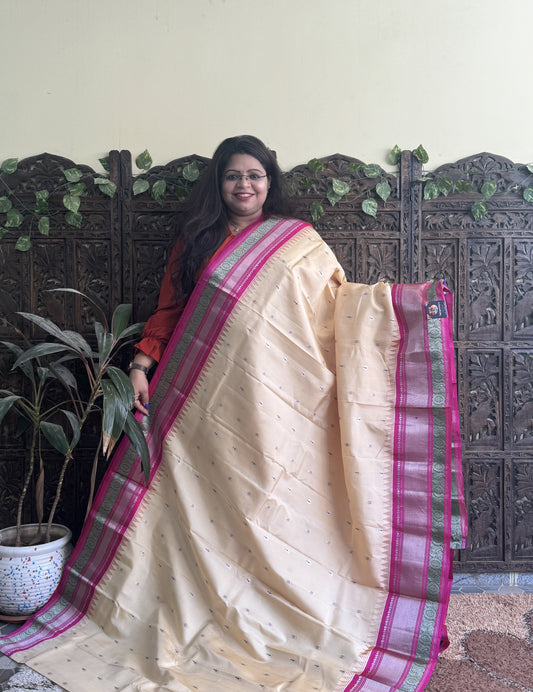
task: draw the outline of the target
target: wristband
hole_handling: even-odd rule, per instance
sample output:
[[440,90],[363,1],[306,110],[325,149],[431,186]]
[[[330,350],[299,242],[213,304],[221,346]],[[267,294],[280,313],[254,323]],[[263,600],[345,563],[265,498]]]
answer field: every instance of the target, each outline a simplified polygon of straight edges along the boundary
[[129,363],[128,368],[128,372],[132,370],[133,369],[139,370],[143,372],[147,375],[149,371],[149,368],[140,364],[136,363],[133,361]]

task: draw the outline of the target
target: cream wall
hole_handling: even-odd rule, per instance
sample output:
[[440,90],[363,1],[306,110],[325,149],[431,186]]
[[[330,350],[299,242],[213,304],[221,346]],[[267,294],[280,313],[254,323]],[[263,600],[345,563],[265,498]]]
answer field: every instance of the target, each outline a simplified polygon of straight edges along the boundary
[[0,0],[0,52],[0,160],[50,151],[99,168],[98,158],[111,149],[129,149],[135,154],[148,147],[156,164],[190,153],[208,156],[225,136],[253,132],[276,150],[285,169],[314,157],[340,152],[386,166],[388,150],[394,145],[411,149],[422,143],[430,154],[429,168],[486,150],[525,163],[533,160],[531,126],[533,109],[531,28],[533,24],[533,0],[230,0]]

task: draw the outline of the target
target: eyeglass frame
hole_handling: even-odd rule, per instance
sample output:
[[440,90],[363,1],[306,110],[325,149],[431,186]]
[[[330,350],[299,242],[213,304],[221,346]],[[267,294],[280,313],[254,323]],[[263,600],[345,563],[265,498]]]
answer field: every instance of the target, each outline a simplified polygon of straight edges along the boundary
[[252,183],[257,182],[262,179],[268,177],[268,174],[260,175],[256,173],[245,174],[229,173],[223,173],[223,181],[227,183],[235,183],[240,182],[245,179]]

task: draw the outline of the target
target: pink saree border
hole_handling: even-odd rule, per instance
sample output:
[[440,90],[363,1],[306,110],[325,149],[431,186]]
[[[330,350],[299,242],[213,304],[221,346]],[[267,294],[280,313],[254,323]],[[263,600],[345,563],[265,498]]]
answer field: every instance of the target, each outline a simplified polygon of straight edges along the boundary
[[[151,397],[161,381],[162,374],[168,366],[175,348],[184,334],[189,322],[196,311],[201,311],[199,324],[192,340],[172,379],[172,385],[159,407],[147,439],[151,454],[150,483],[145,487],[138,459],[130,466],[127,476],[120,473],[120,467],[130,446],[127,438],[120,444],[104,477],[79,540],[65,568],[58,588],[48,603],[16,632],[3,638],[6,643],[0,643],[0,651],[9,656],[57,636],[79,622],[88,611],[96,587],[108,569],[119,547],[128,526],[137,512],[161,461],[161,445],[153,443],[168,431],[193,388],[212,349],[230,314],[250,284],[260,273],[265,264],[289,241],[310,224],[296,219],[260,219],[241,232],[208,264],[190,298],[151,383]],[[201,307],[201,299],[221,266],[223,270],[208,305]],[[111,490],[116,483],[117,476],[121,476],[121,486],[111,506],[100,513]],[[79,569],[76,564],[88,547],[90,552]],[[173,401],[176,390],[182,395]],[[91,541],[94,532],[98,537]]]
[[[397,357],[396,385],[397,389],[394,444],[393,530],[389,590],[376,643],[362,673],[356,675],[345,688],[345,692],[376,692],[386,690],[422,690],[431,676],[440,646],[451,588],[452,462],[460,469],[460,445],[451,315],[451,295],[442,282],[437,283],[393,285],[392,290],[393,304],[400,331],[400,345]],[[448,311],[446,319],[429,320],[426,310],[428,300],[446,301]],[[444,485],[444,495],[435,501],[435,486]],[[459,502],[463,515],[462,529],[466,530],[464,504],[461,492]],[[462,476],[459,470],[458,488],[462,488]]]

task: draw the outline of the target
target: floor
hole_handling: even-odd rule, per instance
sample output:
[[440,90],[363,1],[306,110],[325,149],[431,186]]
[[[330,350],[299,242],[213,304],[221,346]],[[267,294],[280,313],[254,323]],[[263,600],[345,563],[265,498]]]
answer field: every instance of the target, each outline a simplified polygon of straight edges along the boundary
[[[476,574],[459,573],[454,576],[452,593],[473,593],[488,592],[509,594],[514,593],[533,593],[533,573]],[[62,692],[62,689],[29,668],[10,659],[0,654],[0,692],[15,692],[31,690],[38,692]],[[8,634],[15,629],[14,625],[0,623],[0,635]]]

